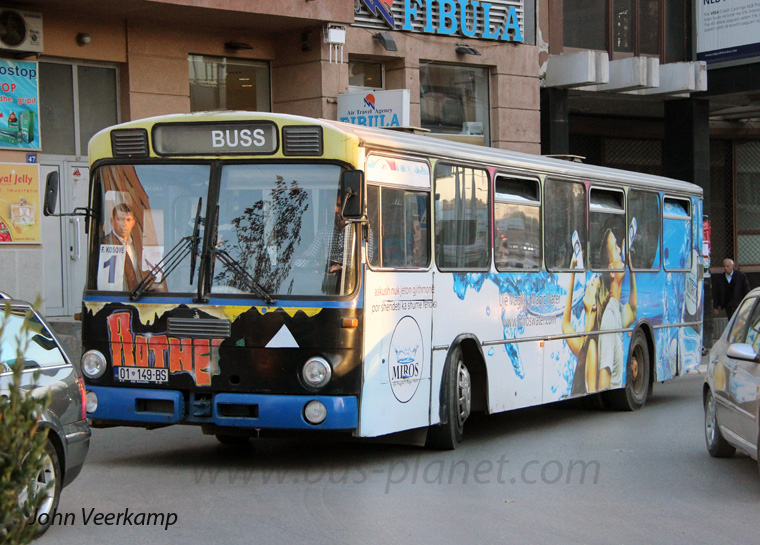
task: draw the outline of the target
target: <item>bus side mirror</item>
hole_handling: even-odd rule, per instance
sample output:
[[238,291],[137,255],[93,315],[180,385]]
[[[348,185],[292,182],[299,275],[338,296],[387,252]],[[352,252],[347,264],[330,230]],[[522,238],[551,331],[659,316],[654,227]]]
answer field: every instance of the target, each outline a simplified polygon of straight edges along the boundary
[[56,171],[52,171],[47,175],[43,209],[43,214],[46,216],[50,216],[55,214],[58,196],[59,178],[59,173]]
[[360,170],[348,170],[342,172],[340,182],[340,189],[342,201],[341,217],[347,221],[361,221],[366,218],[365,187],[364,172]]

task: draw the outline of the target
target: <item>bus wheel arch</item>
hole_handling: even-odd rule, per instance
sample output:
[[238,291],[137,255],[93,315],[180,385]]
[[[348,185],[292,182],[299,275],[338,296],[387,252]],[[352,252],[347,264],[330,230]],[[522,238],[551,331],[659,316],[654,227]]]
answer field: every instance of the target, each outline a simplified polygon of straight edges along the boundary
[[480,345],[474,337],[462,336],[451,345],[444,366],[440,393],[440,423],[429,427],[426,445],[431,448],[443,450],[454,450],[462,440],[465,422],[473,410],[482,410],[487,408],[487,384],[485,364]]
[[653,389],[654,363],[654,351],[653,336],[649,324],[640,324],[633,332],[626,361],[626,383],[624,387],[614,390],[605,393],[606,401],[610,408],[623,411],[632,411],[642,409]]

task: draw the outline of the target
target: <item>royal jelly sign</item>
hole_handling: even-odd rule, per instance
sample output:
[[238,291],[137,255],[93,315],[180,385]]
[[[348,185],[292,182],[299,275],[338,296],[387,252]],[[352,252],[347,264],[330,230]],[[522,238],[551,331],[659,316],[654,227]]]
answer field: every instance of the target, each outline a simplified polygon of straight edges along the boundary
[[356,13],[359,27],[367,21],[366,16],[384,21],[390,29],[450,36],[455,35],[467,38],[522,42],[523,37],[515,3],[522,7],[523,3],[512,0],[493,0],[489,2],[477,0],[394,0],[360,0]]
[[409,126],[410,94],[409,89],[399,89],[373,92],[351,93],[342,94],[338,96],[338,120],[357,125],[372,127],[396,127]]

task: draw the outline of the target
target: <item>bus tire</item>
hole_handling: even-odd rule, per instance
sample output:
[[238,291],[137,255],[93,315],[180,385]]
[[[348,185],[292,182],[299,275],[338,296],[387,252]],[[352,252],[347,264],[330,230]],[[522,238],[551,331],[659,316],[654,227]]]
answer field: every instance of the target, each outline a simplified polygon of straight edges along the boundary
[[641,409],[645,405],[650,388],[650,356],[645,334],[639,329],[635,333],[631,341],[629,356],[627,361],[626,384],[624,388],[605,392],[606,401],[612,409],[623,411],[632,411]]
[[441,424],[431,426],[428,430],[426,446],[433,449],[442,450],[454,450],[461,441],[463,436],[464,421],[470,416],[472,400],[472,383],[469,371],[464,361],[461,347],[457,346],[450,354],[444,369],[441,391]]

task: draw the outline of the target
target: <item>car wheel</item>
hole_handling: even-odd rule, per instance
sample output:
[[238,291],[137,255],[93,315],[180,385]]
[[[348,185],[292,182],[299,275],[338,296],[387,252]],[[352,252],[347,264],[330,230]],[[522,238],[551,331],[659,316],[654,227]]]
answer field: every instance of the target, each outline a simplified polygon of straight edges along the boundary
[[624,388],[603,393],[610,407],[617,410],[630,411],[641,409],[645,405],[650,388],[650,362],[648,346],[645,335],[641,330],[637,330],[631,342],[631,346],[627,362],[626,383]]
[[444,371],[441,392],[441,423],[429,428],[426,443],[428,447],[441,450],[454,450],[462,440],[464,424],[471,412],[472,392],[472,384],[470,374],[464,361],[461,346],[453,350],[448,359]]
[[735,453],[736,449],[725,440],[720,430],[717,418],[716,403],[712,393],[709,389],[704,401],[705,417],[705,437],[707,449],[711,456],[716,457],[730,457]]
[[37,511],[36,516],[38,522],[36,531],[36,535],[39,536],[46,532],[52,524],[52,516],[57,508],[59,501],[62,488],[62,481],[61,477],[60,464],[57,453],[52,443],[48,439],[42,458],[42,468],[33,484],[32,489],[32,495],[42,494],[43,498]]

